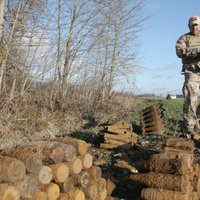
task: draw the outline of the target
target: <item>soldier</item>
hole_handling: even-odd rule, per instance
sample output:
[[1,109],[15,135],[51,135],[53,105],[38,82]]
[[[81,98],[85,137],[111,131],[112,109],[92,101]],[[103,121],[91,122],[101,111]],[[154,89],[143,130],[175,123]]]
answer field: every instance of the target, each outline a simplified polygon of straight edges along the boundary
[[178,57],[182,59],[182,74],[184,74],[185,78],[185,79],[182,90],[184,96],[183,113],[184,120],[185,124],[185,130],[188,138],[190,139],[194,139],[196,131],[195,129],[199,128],[199,123],[197,119],[196,111],[197,111],[198,98],[198,94],[200,86],[200,17],[198,16],[193,16],[189,18],[188,25],[190,31],[179,38],[176,43],[176,53]]

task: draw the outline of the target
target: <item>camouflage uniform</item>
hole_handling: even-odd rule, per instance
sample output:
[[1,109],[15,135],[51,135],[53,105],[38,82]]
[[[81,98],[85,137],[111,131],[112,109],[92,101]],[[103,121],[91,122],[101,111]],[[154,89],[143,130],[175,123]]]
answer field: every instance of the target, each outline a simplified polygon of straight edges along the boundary
[[196,113],[198,100],[198,93],[200,86],[200,34],[196,35],[190,34],[192,33],[188,33],[183,35],[177,40],[176,45],[176,53],[178,57],[182,59],[182,74],[186,75],[185,76],[185,79],[182,90],[185,99],[183,107],[183,111],[185,123],[187,129],[194,129],[195,126],[197,122],[197,117]]

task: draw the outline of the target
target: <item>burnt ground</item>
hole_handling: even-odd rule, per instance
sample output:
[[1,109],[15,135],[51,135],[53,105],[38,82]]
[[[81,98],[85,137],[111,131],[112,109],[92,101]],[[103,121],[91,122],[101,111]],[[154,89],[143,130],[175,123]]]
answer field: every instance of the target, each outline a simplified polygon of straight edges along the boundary
[[[120,168],[115,166],[116,160],[120,159],[125,161],[136,168],[140,174],[149,170],[145,167],[145,162],[148,161],[153,154],[161,153],[163,150],[163,144],[166,139],[171,136],[166,134],[160,135],[138,135],[138,140],[136,145],[132,147],[126,148],[123,147],[110,150],[100,149],[99,144],[104,142],[102,138],[97,134],[89,132],[80,132],[78,133],[73,133],[69,136],[84,140],[93,146],[88,150],[93,156],[94,160],[94,164],[99,166],[102,170],[103,174],[102,176],[113,181],[115,183],[116,187],[112,193],[112,197],[116,200],[140,200],[140,194],[142,189],[146,186],[132,180],[128,177],[131,175],[131,172],[124,168]],[[200,164],[200,141],[194,141],[196,149],[195,150],[195,156],[196,162]],[[180,137],[185,137],[179,134],[180,135],[174,135]]]

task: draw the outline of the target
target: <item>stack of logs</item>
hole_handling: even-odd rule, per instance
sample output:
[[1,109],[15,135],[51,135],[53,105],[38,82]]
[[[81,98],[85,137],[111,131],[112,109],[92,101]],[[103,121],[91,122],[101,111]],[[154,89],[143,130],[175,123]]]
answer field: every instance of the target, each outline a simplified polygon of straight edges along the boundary
[[155,104],[145,109],[140,112],[140,121],[141,129],[143,134],[160,134],[160,135],[164,133],[164,125],[163,120],[164,114],[164,110],[162,106],[162,104]]
[[70,138],[64,138],[60,139],[56,139],[52,141],[41,141],[31,145],[21,146],[11,149],[2,150],[0,158],[0,200],[16,200],[20,199],[23,200],[27,199],[38,200],[86,200],[105,200],[107,195],[106,181],[102,176],[101,168],[97,166],[93,165],[93,159],[92,155],[88,153],[89,144],[81,140]]
[[194,162],[194,155],[193,153],[194,149],[194,145],[193,141],[189,141],[183,138],[179,138],[171,137],[165,143],[165,148],[163,153],[153,155],[150,160],[148,166],[150,172],[144,173],[134,174],[130,176],[131,179],[147,185],[150,188],[143,188],[141,195],[142,200],[166,200],[164,199],[173,200],[198,200],[200,197],[200,170],[199,165]]
[[116,148],[116,147],[129,145],[132,146],[137,143],[137,133],[136,135],[133,131],[132,124],[128,121],[120,121],[116,123],[105,127],[106,129],[106,131],[103,135],[105,142],[100,145],[101,148],[109,149]]

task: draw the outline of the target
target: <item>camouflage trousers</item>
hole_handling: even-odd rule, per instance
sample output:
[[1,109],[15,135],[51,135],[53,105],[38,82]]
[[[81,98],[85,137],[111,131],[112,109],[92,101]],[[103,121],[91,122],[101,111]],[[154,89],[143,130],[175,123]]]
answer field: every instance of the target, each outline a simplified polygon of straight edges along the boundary
[[198,103],[198,94],[200,86],[200,74],[198,73],[185,73],[185,79],[184,84],[182,89],[185,100],[184,99],[183,109],[183,113],[185,124],[187,128],[194,128],[197,123],[198,123],[197,118],[197,114],[196,114]]

